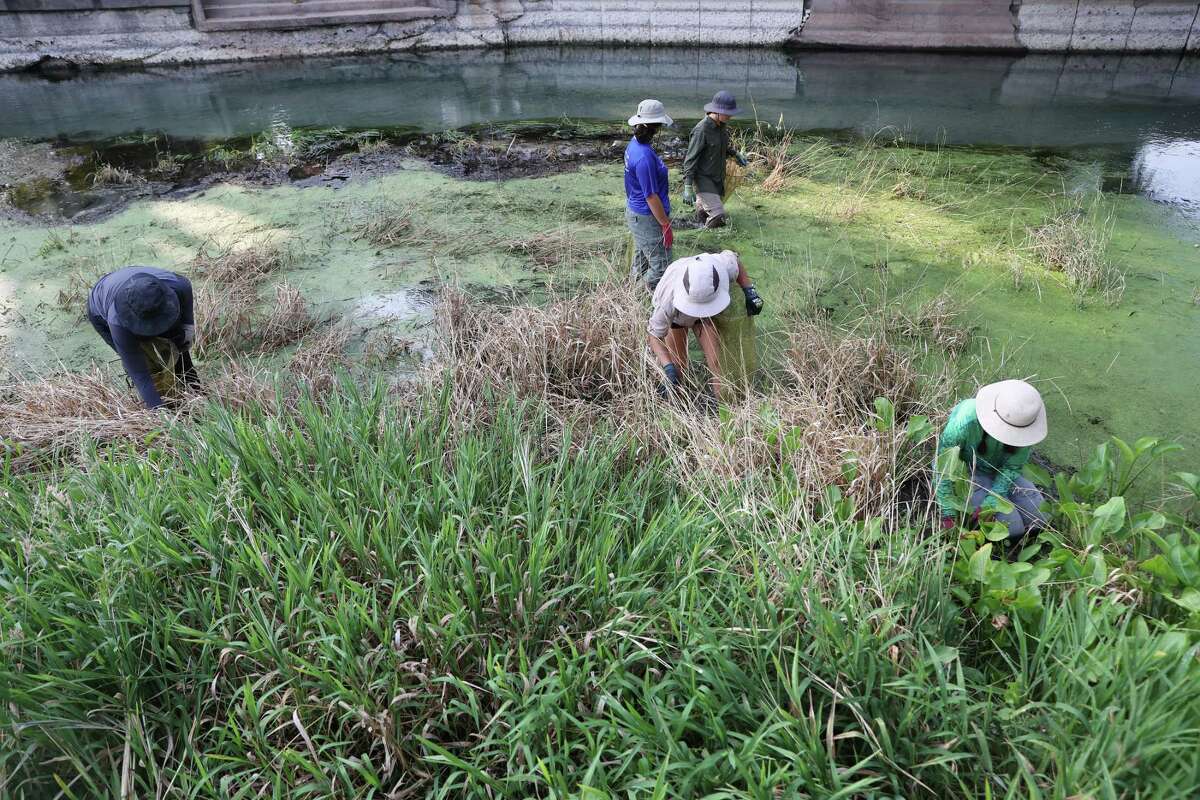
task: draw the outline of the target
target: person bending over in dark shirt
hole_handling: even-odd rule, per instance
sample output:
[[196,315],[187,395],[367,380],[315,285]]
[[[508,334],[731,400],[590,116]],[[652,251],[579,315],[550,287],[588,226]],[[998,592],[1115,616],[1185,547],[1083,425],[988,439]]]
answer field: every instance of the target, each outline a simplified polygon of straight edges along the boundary
[[88,318],[95,330],[120,357],[125,370],[146,406],[152,409],[162,406],[164,401],[154,383],[151,365],[142,346],[153,339],[160,338],[170,342],[181,352],[174,364],[175,376],[191,388],[198,388],[198,378],[189,352],[195,337],[192,285],[187,278],[167,270],[143,266],[129,266],[101,277],[90,290],[87,307]]

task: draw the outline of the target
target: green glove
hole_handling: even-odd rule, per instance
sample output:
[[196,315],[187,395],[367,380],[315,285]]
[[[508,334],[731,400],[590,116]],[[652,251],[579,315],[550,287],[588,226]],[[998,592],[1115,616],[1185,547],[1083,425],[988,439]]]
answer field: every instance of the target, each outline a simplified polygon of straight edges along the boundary
[[740,152],[736,152],[734,155],[734,160],[739,166],[744,168],[748,166],[748,159],[744,154]]
[[684,203],[690,206],[695,205],[696,195],[693,187],[690,182],[685,182],[683,188],[683,199]]

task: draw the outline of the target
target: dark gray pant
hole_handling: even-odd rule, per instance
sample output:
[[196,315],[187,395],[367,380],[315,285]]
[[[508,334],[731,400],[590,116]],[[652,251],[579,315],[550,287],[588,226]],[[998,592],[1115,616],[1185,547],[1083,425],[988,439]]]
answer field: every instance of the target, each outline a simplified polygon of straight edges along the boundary
[[[1044,499],[1040,490],[1026,478],[1022,476],[1017,478],[1007,494],[1007,499],[1014,505],[1014,509],[1006,514],[998,514],[993,518],[1008,525],[1010,540],[1019,539],[1031,531],[1045,528],[1048,521],[1046,515],[1038,510]],[[971,484],[973,488],[968,508],[972,511],[979,509],[992,493],[991,491],[996,475],[991,472],[976,469],[971,476]]]

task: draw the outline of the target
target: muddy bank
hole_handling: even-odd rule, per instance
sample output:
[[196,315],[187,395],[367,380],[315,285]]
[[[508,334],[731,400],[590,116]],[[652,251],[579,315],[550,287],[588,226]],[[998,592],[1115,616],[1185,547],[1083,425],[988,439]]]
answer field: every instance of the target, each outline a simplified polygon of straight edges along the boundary
[[[181,198],[220,183],[262,187],[284,185],[337,187],[347,182],[387,175],[416,160],[447,175],[469,180],[497,180],[534,177],[573,171],[586,164],[621,163],[629,132],[618,125],[560,120],[506,125],[477,125],[427,134],[410,129],[344,131],[338,129],[294,130],[281,125],[257,135],[209,142],[164,135],[149,135],[83,143],[0,141],[0,212],[15,221],[88,223],[102,219],[138,200],[153,198]],[[661,138],[659,148],[667,160],[680,161],[687,147],[681,129]]]

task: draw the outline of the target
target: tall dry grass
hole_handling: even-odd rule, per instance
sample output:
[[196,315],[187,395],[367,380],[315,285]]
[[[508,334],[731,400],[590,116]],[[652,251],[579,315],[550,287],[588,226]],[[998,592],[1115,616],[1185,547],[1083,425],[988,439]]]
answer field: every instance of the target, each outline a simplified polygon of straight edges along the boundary
[[[923,441],[913,441],[903,423],[918,415],[936,415],[947,400],[952,380],[945,370],[932,373],[919,365],[920,352],[873,310],[855,325],[839,326],[826,321],[798,320],[783,335],[784,361],[776,374],[745,398],[730,400],[715,417],[688,401],[667,403],[654,391],[662,376],[646,345],[646,312],[637,288],[615,278],[570,295],[555,295],[545,305],[496,307],[476,301],[458,290],[446,293],[442,306],[445,348],[434,374],[454,387],[454,422],[470,428],[493,421],[498,398],[510,392],[548,408],[560,432],[570,430],[577,446],[594,436],[625,435],[640,443],[644,457],[667,456],[675,466],[680,482],[693,487],[784,470],[795,477],[797,490],[817,494],[835,485],[864,513],[888,514],[928,460]],[[876,398],[886,398],[894,410],[898,424],[882,425],[875,412]],[[543,441],[555,447],[563,438],[550,434]]]

